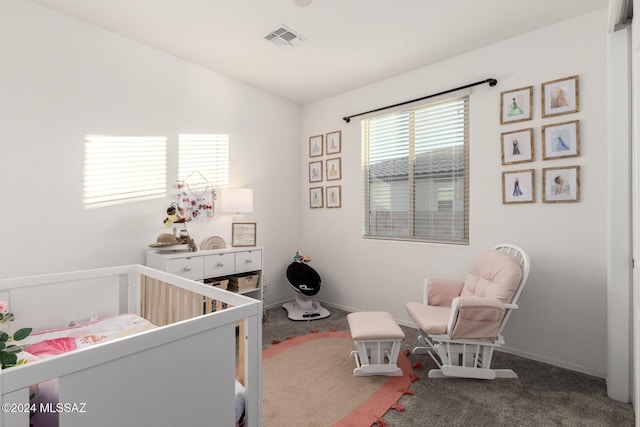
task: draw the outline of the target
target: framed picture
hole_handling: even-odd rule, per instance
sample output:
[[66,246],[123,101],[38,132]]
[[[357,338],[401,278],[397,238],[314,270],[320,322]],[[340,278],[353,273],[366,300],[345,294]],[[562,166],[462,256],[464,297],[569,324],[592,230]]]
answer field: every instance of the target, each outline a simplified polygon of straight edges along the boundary
[[577,75],[565,78],[542,83],[542,116],[543,118],[566,114],[574,113],[579,111],[579,77]]
[[315,157],[322,156],[323,154],[323,135],[316,135],[318,136],[313,136],[309,138],[309,156],[311,157]]
[[542,126],[542,156],[543,160],[568,157],[576,157],[580,155],[580,144],[579,121],[575,120],[551,125]]
[[341,186],[337,186],[327,186],[326,189],[327,208],[341,208]]
[[334,158],[332,159],[326,159],[326,171],[327,181],[336,180],[341,180],[341,158]]
[[321,187],[314,187],[309,189],[309,204],[310,208],[321,208],[324,206],[323,199],[323,188]]
[[529,120],[532,120],[533,95],[533,86],[529,86],[509,91],[501,92],[500,113],[500,123],[505,124]]
[[326,134],[326,155],[332,154],[336,154],[341,152],[341,131],[335,131]]
[[323,161],[314,161],[309,163],[309,183],[318,182],[323,182]]
[[531,203],[535,202],[535,169],[527,169],[529,170],[509,171],[502,172],[502,192],[503,204],[526,203]]
[[528,128],[515,131],[501,133],[501,138],[502,164],[504,165],[527,162],[533,161],[534,152],[533,137],[533,128]]
[[236,247],[251,246],[256,246],[256,223],[232,223],[232,246]]
[[580,202],[580,166],[565,166],[563,167],[543,168],[543,202],[547,203],[570,202]]

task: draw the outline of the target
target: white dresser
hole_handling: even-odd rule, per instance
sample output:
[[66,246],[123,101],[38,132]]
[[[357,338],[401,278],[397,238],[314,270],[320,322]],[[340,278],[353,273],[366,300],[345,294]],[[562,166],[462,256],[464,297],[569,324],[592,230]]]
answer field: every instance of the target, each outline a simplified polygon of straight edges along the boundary
[[180,251],[148,251],[146,255],[146,263],[149,267],[202,282],[206,282],[219,278],[224,278],[230,276],[240,276],[246,274],[255,274],[259,275],[256,289],[245,289],[238,292],[262,301],[263,297],[262,248],[258,247],[244,248],[231,248],[212,250],[200,250],[196,252]]

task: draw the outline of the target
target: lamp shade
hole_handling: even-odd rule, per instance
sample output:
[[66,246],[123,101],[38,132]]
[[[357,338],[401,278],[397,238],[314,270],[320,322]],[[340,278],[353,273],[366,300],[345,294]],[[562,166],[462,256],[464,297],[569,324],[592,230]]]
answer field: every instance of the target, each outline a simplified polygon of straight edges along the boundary
[[221,211],[224,213],[231,213],[235,214],[246,213],[253,213],[253,190],[246,188],[221,188],[220,201]]

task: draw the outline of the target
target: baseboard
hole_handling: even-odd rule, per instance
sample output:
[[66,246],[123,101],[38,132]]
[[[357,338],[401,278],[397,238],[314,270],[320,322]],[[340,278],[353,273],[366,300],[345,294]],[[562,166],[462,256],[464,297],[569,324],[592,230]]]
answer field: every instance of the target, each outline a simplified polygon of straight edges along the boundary
[[569,363],[551,358],[549,358],[533,353],[523,351],[506,346],[503,346],[495,350],[525,358],[531,360],[555,366],[565,369],[601,378],[606,379],[606,373],[588,368],[583,366]]
[[273,308],[280,307],[286,302],[295,301],[295,298],[288,298],[290,299],[286,299],[279,302],[271,303],[268,305],[266,305],[265,304],[264,309],[268,310]]
[[361,309],[350,307],[344,306],[337,304],[335,304],[330,302],[317,299],[318,302],[324,306],[334,308],[351,313],[352,312],[357,312],[362,311]]

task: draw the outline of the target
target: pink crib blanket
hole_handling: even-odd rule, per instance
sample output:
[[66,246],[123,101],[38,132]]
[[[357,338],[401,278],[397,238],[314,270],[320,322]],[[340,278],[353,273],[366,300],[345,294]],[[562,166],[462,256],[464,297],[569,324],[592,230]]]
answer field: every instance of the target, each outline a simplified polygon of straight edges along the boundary
[[123,314],[118,316],[109,317],[70,327],[33,333],[24,340],[16,344],[25,346],[22,352],[18,354],[19,358],[29,362],[87,347],[99,343],[123,337],[147,330],[153,329],[157,327],[145,319],[135,314]]

